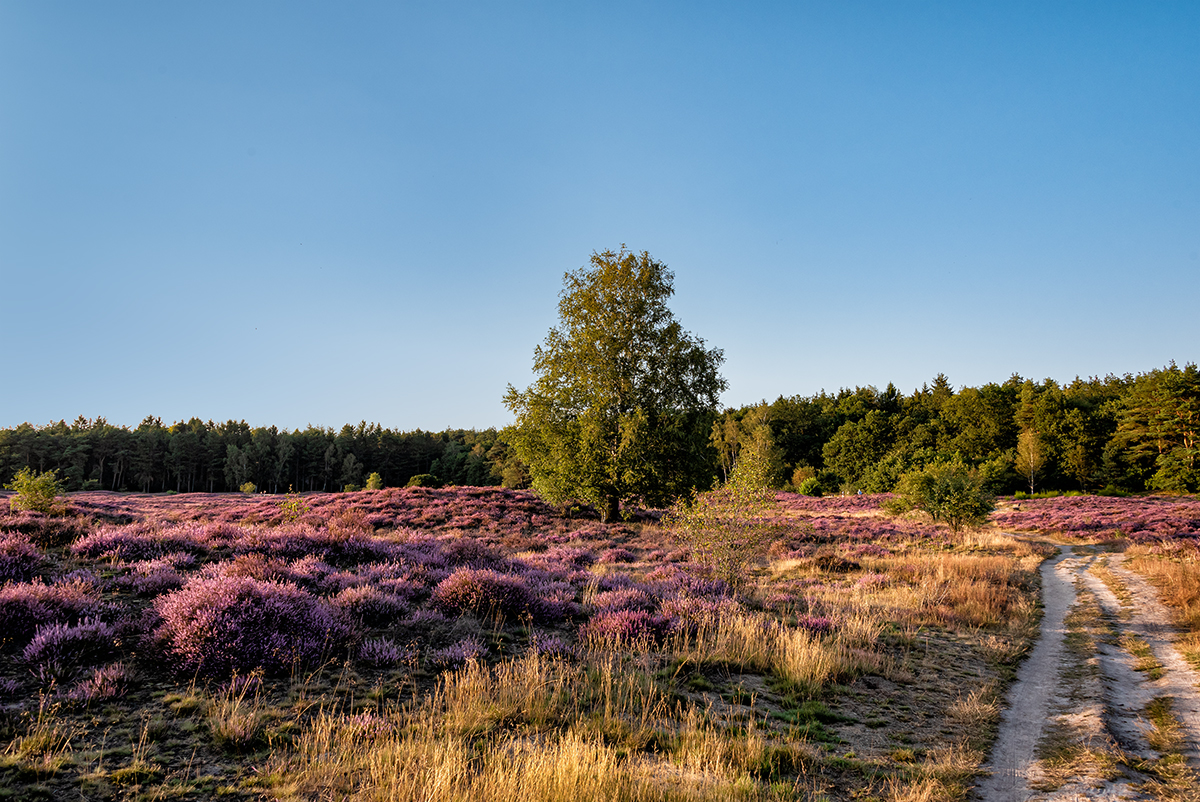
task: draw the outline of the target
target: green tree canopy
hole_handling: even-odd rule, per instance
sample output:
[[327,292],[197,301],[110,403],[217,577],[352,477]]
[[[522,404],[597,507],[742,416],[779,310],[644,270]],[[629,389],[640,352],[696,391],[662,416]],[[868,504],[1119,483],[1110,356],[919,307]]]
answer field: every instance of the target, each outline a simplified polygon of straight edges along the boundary
[[534,489],[550,501],[582,500],[597,505],[605,521],[615,516],[622,500],[639,499],[658,506],[694,488],[712,484],[715,454],[708,442],[720,393],[727,385],[718,372],[724,354],[683,330],[665,303],[673,293],[673,273],[646,252],[634,253],[622,246],[618,252],[593,253],[589,265],[565,274],[559,304],[559,324],[534,351],[535,382],[522,392],[510,385],[503,400],[517,420],[504,434],[528,468]]

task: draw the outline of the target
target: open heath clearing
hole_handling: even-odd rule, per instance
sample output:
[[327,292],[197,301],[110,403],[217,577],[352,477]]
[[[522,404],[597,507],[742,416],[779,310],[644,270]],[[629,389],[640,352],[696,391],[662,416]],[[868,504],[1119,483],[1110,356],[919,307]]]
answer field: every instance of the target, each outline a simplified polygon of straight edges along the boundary
[[[603,525],[589,510],[552,508],[528,492],[486,488],[406,489],[287,496],[72,494],[64,517],[25,512],[0,516],[0,799],[719,800],[733,799],[920,800],[1064,798],[1195,799],[1196,722],[1187,671],[1200,659],[1200,504],[1187,498],[1055,498],[1002,503],[989,526],[957,535],[917,515],[894,517],[882,511],[880,495],[816,499],[780,492],[773,507],[777,536],[735,591],[709,573],[651,511]],[[1048,690],[1033,707],[1019,708],[1031,682]],[[1036,644],[1051,656],[1023,661]]]

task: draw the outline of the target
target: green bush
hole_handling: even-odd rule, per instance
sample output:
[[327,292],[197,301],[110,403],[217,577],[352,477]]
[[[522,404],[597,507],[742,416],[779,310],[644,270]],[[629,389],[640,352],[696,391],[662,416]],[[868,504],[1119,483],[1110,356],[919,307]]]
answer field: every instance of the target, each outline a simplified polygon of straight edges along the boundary
[[291,485],[289,485],[289,490],[281,507],[284,523],[291,523],[297,521],[310,511],[310,507],[304,500],[302,496],[294,491]]
[[361,490],[361,486],[351,483],[349,484],[345,484],[343,488],[343,492],[348,493],[357,492]]
[[924,511],[936,521],[946,522],[955,534],[969,526],[982,524],[995,508],[994,499],[985,489],[979,473],[958,460],[950,462],[936,463],[904,474],[895,490],[896,496],[885,505],[888,510],[898,514],[914,509]]
[[252,482],[248,481],[239,487],[240,492],[249,495],[253,495],[257,490],[256,485]]
[[1096,495],[1110,497],[1119,497],[1123,498],[1132,495],[1127,491],[1114,485],[1110,484],[1098,491]]
[[725,582],[737,592],[748,583],[753,565],[765,555],[769,544],[780,536],[782,530],[777,520],[769,513],[776,497],[770,483],[775,469],[769,454],[745,448],[739,456],[728,482],[715,489],[698,493],[690,500],[676,502],[663,520],[675,537],[689,547],[697,558],[708,566],[715,577]]
[[56,504],[56,497],[63,493],[63,489],[54,471],[36,473],[26,466],[16,473],[11,483],[4,485],[5,489],[16,491],[16,495],[10,499],[10,510],[29,510],[49,514],[65,512],[65,505]]
[[426,474],[417,474],[410,478],[405,487],[430,487],[434,488],[442,486],[440,480],[432,474],[424,473]]
[[823,495],[823,490],[820,482],[814,475],[802,481],[797,488],[797,492],[802,495],[815,497],[819,497]]
[[383,489],[383,481],[381,475],[377,472],[372,472],[368,477],[366,481],[365,489],[370,490],[379,490]]

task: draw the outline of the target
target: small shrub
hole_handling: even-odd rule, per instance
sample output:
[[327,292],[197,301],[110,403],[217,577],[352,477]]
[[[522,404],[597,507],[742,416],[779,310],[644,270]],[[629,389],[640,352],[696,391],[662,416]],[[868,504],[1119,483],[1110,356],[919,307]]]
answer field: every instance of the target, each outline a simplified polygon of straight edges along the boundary
[[351,493],[361,491],[362,487],[356,484],[350,483],[344,485],[343,490],[344,493]]
[[982,524],[995,508],[994,499],[985,489],[978,472],[958,460],[931,465],[904,474],[895,488],[896,496],[885,503],[885,508],[897,515],[914,509],[926,512],[935,521],[945,522],[955,534],[966,527]]
[[5,489],[14,490],[16,494],[10,500],[10,510],[30,510],[47,515],[65,512],[65,506],[56,504],[56,498],[63,493],[63,489],[54,471],[35,473],[28,466],[18,471],[11,482],[5,485]]
[[542,611],[537,599],[533,597],[524,579],[489,569],[460,568],[437,585],[430,599],[438,609],[447,614],[461,614],[465,612],[472,612],[483,615],[499,613],[512,617],[528,614],[540,619]]
[[799,494],[812,497],[821,497],[823,494],[823,490],[819,480],[814,475],[800,482],[796,487]]
[[384,626],[407,613],[409,606],[403,597],[385,592],[372,585],[362,585],[347,588],[332,599],[333,603],[368,626]]
[[194,577],[180,589],[159,598],[155,605],[164,622],[158,633],[181,674],[196,673],[213,676],[261,669],[272,675],[285,674],[296,665],[310,665],[318,660],[327,649],[340,647],[351,634],[351,629],[343,614],[335,607],[290,583],[265,581],[239,576]]
[[483,642],[475,638],[468,638],[443,649],[432,650],[427,654],[426,661],[432,667],[438,669],[445,669],[458,667],[470,661],[478,660],[487,654],[487,647]]
[[85,618],[75,625],[53,624],[40,627],[23,652],[23,659],[44,679],[53,679],[61,683],[80,667],[96,664],[110,658],[115,650],[115,638],[113,629],[101,620]]
[[293,491],[289,484],[289,491],[281,505],[281,510],[284,523],[294,523],[310,512],[310,508],[301,495]]
[[12,647],[23,647],[39,626],[56,623],[73,623],[87,616],[96,614],[101,608],[98,589],[93,582],[80,578],[48,585],[40,581],[7,584],[0,588],[0,643]]
[[441,482],[435,475],[426,473],[427,474],[417,474],[410,478],[405,487],[423,487],[436,488],[441,487]]
[[358,655],[359,660],[371,666],[379,668],[387,668],[415,661],[417,654],[415,648],[398,646],[389,638],[367,639],[360,645]]
[[42,559],[40,553],[26,534],[0,532],[0,583],[12,581],[24,581],[30,579],[40,566]]
[[252,495],[256,493],[258,487],[252,482],[247,481],[238,488],[240,492],[247,495]]
[[366,481],[365,488],[367,490],[379,490],[383,489],[383,481],[381,475],[377,472],[372,472],[368,477]]
[[580,639],[597,641],[613,645],[617,645],[640,641],[659,642],[670,628],[671,621],[665,617],[642,610],[617,610],[599,613],[580,628]]
[[66,696],[67,700],[89,704],[94,701],[111,699],[121,697],[127,692],[130,675],[124,664],[120,662],[94,668],[90,675],[79,682]]

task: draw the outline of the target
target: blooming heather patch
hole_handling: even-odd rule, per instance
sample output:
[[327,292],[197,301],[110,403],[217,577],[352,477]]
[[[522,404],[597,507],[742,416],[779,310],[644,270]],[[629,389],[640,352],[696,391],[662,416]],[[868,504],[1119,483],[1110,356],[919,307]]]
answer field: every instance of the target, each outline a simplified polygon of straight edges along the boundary
[[37,571],[43,562],[40,553],[28,535],[18,532],[2,532],[0,536],[0,583],[12,581],[28,581]]
[[123,663],[118,662],[94,668],[88,676],[83,679],[65,695],[68,700],[88,704],[95,701],[106,700],[124,696],[128,688],[130,673]]
[[389,638],[384,637],[364,640],[358,649],[358,659],[368,665],[379,668],[388,668],[415,661],[418,654],[415,648],[408,646],[400,647]]
[[559,636],[551,636],[547,637],[538,637],[533,640],[532,651],[539,656],[560,659],[565,659],[574,656],[575,650]]
[[631,563],[636,561],[635,555],[627,549],[619,547],[605,550],[600,556],[598,561],[602,564],[612,564]]
[[[0,530],[14,531],[26,535],[37,545],[44,548],[60,546],[86,534],[92,526],[92,521],[83,516],[49,516],[33,510],[24,510],[9,514],[0,514]],[[7,504],[3,508],[7,513]]]
[[657,599],[644,589],[637,587],[627,587],[618,589],[599,592],[592,597],[589,605],[596,611],[603,612],[621,610],[640,610],[653,611],[657,606]]
[[128,588],[141,595],[154,596],[179,587],[183,584],[184,577],[180,570],[191,568],[195,563],[195,557],[185,552],[176,552],[160,558],[135,562],[130,565],[130,572],[118,580],[119,585]]
[[75,624],[53,624],[41,626],[23,651],[23,659],[41,677],[61,682],[75,672],[79,667],[93,665],[110,658],[115,653],[115,634],[111,626],[97,619],[86,618]]
[[73,578],[48,585],[38,580],[28,583],[7,584],[0,588],[0,642],[7,646],[23,647],[39,626],[55,623],[73,623],[87,616],[96,615],[101,609],[99,590],[95,584],[83,578]]
[[542,618],[545,611],[537,598],[532,595],[526,581],[521,577],[486,569],[459,568],[436,586],[430,600],[440,611],[448,615],[455,615],[470,612],[486,615],[500,613],[515,618],[526,613],[536,618]]
[[426,654],[426,662],[432,667],[438,669],[446,669],[458,667],[469,661],[480,659],[486,655],[488,650],[485,644],[477,638],[468,638],[452,645],[441,649],[432,650]]
[[991,519],[999,526],[1007,530],[1049,532],[1091,539],[1126,537],[1136,542],[1149,543],[1174,539],[1200,539],[1200,502],[1195,499],[1159,496],[1120,498],[1079,496],[1023,500],[994,514]]
[[140,523],[122,527],[105,526],[77,540],[71,547],[72,554],[83,557],[137,561],[159,558],[171,553],[188,552],[204,555],[208,552],[209,533],[205,526],[193,524],[163,528],[156,524]]
[[692,596],[679,596],[664,600],[660,607],[659,613],[672,622],[672,630],[693,631],[703,627],[708,628],[715,627],[722,617],[735,615],[744,612],[740,604],[733,598],[711,598]]
[[598,613],[580,627],[580,640],[589,640],[614,645],[619,645],[634,642],[659,642],[671,628],[673,622],[667,617],[640,610],[617,610]]
[[293,523],[275,527],[255,527],[247,531],[246,535],[233,545],[235,552],[241,554],[258,553],[276,558],[292,560],[308,556],[315,556],[329,563],[342,565],[391,559],[395,553],[394,544],[387,540],[370,535],[356,529],[334,528],[316,528],[305,523]]
[[784,492],[778,492],[775,500],[781,509],[787,511],[814,513],[839,514],[869,512],[881,510],[884,503],[894,497],[892,493],[813,497]]
[[377,587],[369,585],[362,585],[348,588],[333,597],[332,602],[351,616],[360,620],[368,626],[385,626],[406,614],[409,606],[404,598],[381,590]]
[[196,673],[213,676],[263,669],[269,674],[285,674],[295,665],[309,665],[318,660],[327,649],[340,648],[352,632],[345,617],[336,607],[290,583],[260,580],[241,576],[193,577],[180,589],[157,599],[155,605],[164,622],[157,633],[171,657],[179,661],[178,671],[185,674]]

